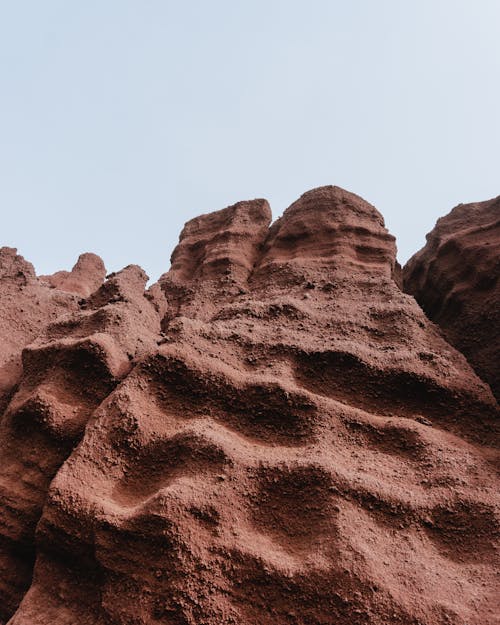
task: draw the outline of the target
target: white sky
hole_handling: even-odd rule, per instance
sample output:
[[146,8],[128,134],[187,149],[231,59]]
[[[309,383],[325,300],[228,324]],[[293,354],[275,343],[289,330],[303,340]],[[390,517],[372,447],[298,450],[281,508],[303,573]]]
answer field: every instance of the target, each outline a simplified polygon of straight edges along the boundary
[[107,0],[0,0],[0,245],[13,245],[43,273],[71,267],[81,251],[100,253],[110,271],[131,263],[140,263],[154,280],[168,268],[170,255],[184,221],[243,199],[266,197],[276,217],[306,189],[332,183],[357,193],[378,207],[398,242],[400,262],[419,249],[436,219],[458,203],[488,199],[500,194],[500,2],[496,0]]

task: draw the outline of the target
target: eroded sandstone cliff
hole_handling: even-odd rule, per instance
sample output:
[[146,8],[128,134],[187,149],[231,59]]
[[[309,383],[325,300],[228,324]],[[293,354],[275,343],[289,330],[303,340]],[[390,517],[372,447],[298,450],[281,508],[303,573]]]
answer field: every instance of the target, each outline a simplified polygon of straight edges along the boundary
[[442,328],[448,341],[464,353],[480,377],[490,384],[496,398],[500,401],[500,196],[488,201],[457,206],[446,216],[438,220],[434,229],[427,236],[427,245],[411,258],[404,269],[404,289],[415,297],[430,318]]
[[[499,517],[496,474],[498,406],[491,391],[409,295],[399,289],[394,242],[377,210],[359,197],[333,186],[307,192],[271,225],[271,211],[265,200],[246,201],[191,221],[184,228],[169,271],[149,290],[141,268],[131,266],[105,280],[98,261],[84,262],[76,272],[37,279],[31,267],[26,281],[44,302],[41,320],[26,322],[2,308],[2,337],[24,325],[2,354],[3,361],[13,361],[0,431],[0,620],[15,625],[113,625],[161,623],[172,625],[478,624],[494,622]],[[0,283],[14,303],[32,295],[11,276],[24,261],[9,251]]]

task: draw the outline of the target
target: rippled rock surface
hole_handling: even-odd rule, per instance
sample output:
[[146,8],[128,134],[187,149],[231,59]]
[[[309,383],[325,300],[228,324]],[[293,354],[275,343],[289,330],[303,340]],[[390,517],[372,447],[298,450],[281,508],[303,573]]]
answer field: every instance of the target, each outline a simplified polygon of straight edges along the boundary
[[[271,225],[271,211],[265,200],[246,201],[191,221],[184,228],[169,271],[147,291],[143,271],[133,266],[111,276],[92,293],[43,325],[23,350],[19,378],[2,416],[0,435],[0,606],[0,619],[13,625],[113,625],[161,623],[175,625],[477,624],[493,622],[499,523],[496,475],[498,406],[490,390],[409,295],[399,290],[395,243],[377,210],[359,197],[333,186],[307,192]],[[57,281],[51,292],[65,299],[67,281]]]

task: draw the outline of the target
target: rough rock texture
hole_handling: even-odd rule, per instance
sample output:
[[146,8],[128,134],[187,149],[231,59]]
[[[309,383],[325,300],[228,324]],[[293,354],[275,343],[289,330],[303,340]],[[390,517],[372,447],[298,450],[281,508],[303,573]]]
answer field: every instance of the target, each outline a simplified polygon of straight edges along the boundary
[[52,287],[84,296],[88,296],[100,286],[104,280],[106,273],[104,263],[100,257],[91,253],[86,253],[81,255],[71,271],[59,271],[52,275],[46,276],[41,276],[41,280],[45,280]]
[[76,297],[70,293],[49,289],[41,280],[37,279],[33,266],[17,253],[15,248],[2,247],[0,252],[0,412],[4,409],[6,403],[22,372],[21,359],[21,349],[35,339],[49,323],[62,314],[78,308]]
[[404,289],[415,297],[429,317],[442,328],[448,341],[463,353],[481,378],[489,383],[497,399],[500,400],[500,196],[495,199],[478,203],[457,206],[446,216],[438,220],[434,229],[428,234],[426,246],[412,257],[404,269]]
[[171,270],[145,293],[142,270],[133,266],[114,276],[70,313],[49,324],[24,351],[22,379],[2,417],[0,435],[2,459],[0,493],[0,618],[12,625],[133,625],[161,623],[168,625],[383,625],[494,624],[498,559],[497,404],[488,387],[426,317],[413,298],[399,290],[394,241],[377,210],[358,197],[334,186],[305,193],[269,228],[271,214],[265,200],[247,201],[189,222],[173,255]]
[[29,586],[35,555],[35,528],[41,514],[51,480],[82,438],[87,422],[96,408],[131,370],[134,362],[154,349],[159,328],[159,318],[153,307],[143,296],[147,277],[139,267],[131,266],[114,275],[87,300],[80,300],[78,308],[48,323],[38,338],[22,350],[22,374],[0,423],[0,446],[2,457],[0,468],[0,570],[4,571],[0,578],[0,618],[12,613]]

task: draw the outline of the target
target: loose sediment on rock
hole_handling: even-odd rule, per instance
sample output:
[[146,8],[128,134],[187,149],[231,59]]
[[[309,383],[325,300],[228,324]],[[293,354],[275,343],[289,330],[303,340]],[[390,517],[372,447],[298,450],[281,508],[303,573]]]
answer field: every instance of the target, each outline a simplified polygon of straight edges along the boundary
[[271,213],[265,200],[243,202],[187,223],[172,257],[172,268],[147,292],[142,269],[132,266],[113,276],[72,309],[42,327],[23,352],[21,376],[1,420],[0,517],[0,606],[0,619],[15,625],[69,624],[298,625],[352,624],[481,625],[494,620],[499,517],[496,475],[498,406],[488,386],[477,377],[463,355],[449,345],[414,300],[399,289],[394,241],[377,210],[359,197],[333,186],[306,192],[270,227]]

